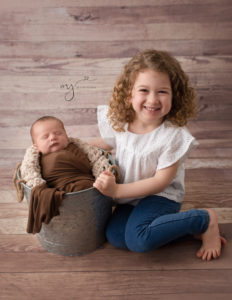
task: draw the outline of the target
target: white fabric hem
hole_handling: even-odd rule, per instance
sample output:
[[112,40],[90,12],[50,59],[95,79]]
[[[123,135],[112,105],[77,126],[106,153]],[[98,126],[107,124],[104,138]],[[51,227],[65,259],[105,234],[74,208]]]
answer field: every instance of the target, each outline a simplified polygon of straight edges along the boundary
[[186,144],[186,148],[182,151],[176,154],[176,156],[172,161],[164,163],[160,165],[158,163],[157,170],[157,171],[162,169],[167,168],[171,166],[177,162],[178,161],[182,161],[188,156],[189,152],[195,149],[199,144],[193,137],[189,142],[190,143]]

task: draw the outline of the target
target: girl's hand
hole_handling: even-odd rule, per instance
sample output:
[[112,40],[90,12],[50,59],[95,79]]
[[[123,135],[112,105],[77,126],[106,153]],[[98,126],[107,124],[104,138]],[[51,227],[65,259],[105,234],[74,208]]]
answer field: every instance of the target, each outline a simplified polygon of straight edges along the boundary
[[100,191],[103,195],[108,196],[112,198],[115,198],[117,187],[116,181],[115,180],[115,176],[110,172],[104,171],[106,172],[101,173],[95,181],[93,185],[94,187]]

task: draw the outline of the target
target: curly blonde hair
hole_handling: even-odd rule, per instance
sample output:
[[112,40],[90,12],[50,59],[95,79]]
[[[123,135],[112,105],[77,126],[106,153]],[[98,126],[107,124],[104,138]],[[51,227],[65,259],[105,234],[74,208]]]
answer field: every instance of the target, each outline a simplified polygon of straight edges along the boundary
[[171,83],[172,91],[172,106],[170,112],[165,116],[165,120],[170,121],[173,125],[182,126],[186,125],[188,119],[195,117],[196,113],[196,105],[195,101],[196,95],[194,89],[190,86],[188,77],[182,69],[179,62],[167,52],[154,50],[145,50],[134,57],[126,64],[122,73],[115,84],[109,106],[109,111],[107,115],[113,127],[116,131],[124,131],[125,124],[133,122],[135,115],[133,107],[128,103],[132,96],[132,90],[136,79],[139,73],[140,72],[146,69],[152,69],[155,71],[168,74]]

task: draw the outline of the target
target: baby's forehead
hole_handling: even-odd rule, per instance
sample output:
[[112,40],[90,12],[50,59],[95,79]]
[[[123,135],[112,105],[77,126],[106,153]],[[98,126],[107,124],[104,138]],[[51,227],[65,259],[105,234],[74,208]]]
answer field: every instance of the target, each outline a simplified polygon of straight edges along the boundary
[[62,123],[58,120],[54,119],[48,119],[50,120],[45,120],[37,121],[39,122],[35,123],[36,126],[36,124],[41,127],[53,126],[58,127],[63,127]]
[[47,120],[45,121],[39,121],[34,124],[33,129],[34,132],[41,131],[51,131],[55,129],[62,129],[62,130],[64,129],[62,123],[57,120]]

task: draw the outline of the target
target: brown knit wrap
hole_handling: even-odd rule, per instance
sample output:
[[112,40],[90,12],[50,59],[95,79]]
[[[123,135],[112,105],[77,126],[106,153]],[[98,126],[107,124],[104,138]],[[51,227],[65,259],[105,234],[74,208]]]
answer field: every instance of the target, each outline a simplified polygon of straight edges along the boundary
[[[13,179],[17,194],[17,198],[20,203],[24,196],[22,183],[24,183],[28,186],[32,188],[41,184],[45,183],[45,181],[41,175],[41,170],[39,162],[40,154],[36,148],[33,145],[27,148],[22,162],[17,165],[14,175]],[[118,183],[120,179],[118,167],[115,165],[110,164],[108,157],[109,152],[104,152],[100,149],[85,142],[79,139],[73,138],[69,138],[69,141],[73,143],[79,147],[87,156],[92,168],[93,177],[97,178],[102,172],[107,171],[113,172]],[[17,177],[18,168],[20,168],[20,178]]]

